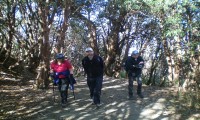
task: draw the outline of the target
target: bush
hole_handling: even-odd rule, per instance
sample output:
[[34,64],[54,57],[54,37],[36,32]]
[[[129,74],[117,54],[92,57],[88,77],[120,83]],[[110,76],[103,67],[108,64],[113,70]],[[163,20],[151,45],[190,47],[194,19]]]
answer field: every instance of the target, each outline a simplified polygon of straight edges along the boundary
[[127,78],[127,74],[125,70],[121,70],[120,73],[120,78]]

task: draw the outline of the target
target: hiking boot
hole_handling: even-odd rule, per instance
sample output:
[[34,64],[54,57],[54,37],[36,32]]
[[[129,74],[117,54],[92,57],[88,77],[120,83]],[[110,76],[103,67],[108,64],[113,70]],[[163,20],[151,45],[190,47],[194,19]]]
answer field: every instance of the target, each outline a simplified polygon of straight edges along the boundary
[[61,107],[64,108],[66,107],[66,104],[62,104]]
[[87,101],[93,102],[93,99],[92,98]]
[[66,104],[67,103],[67,99],[62,99],[61,102],[62,104]]
[[96,103],[96,108],[100,108],[101,106],[101,104],[99,102],[97,105]]
[[66,107],[67,103],[68,102],[65,102],[61,103],[62,108]]
[[129,96],[129,100],[136,100],[136,98],[132,96]]
[[92,101],[91,105],[95,105],[94,101],[93,103]]
[[137,95],[141,98],[144,98],[143,94],[141,93]]

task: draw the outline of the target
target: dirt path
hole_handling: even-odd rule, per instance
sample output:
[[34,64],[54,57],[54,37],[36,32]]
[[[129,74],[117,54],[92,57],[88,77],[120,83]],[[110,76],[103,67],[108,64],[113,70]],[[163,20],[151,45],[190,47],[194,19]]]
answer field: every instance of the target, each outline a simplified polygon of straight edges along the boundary
[[[33,91],[31,86],[5,86],[7,85],[1,86],[1,98],[5,98],[0,101],[1,112],[2,118],[0,115],[0,118],[5,119],[10,119],[49,120],[106,120],[166,120],[191,119],[191,120],[200,118],[200,115],[197,113],[192,113],[190,116],[182,114],[177,113],[177,106],[174,106],[174,101],[169,99],[171,97],[169,93],[173,92],[173,88],[164,88],[145,86],[143,88],[145,98],[141,99],[137,97],[137,100],[127,100],[127,80],[123,79],[105,78],[104,80],[101,100],[103,105],[98,109],[92,104],[89,98],[89,91],[85,79],[80,79],[75,87],[76,99],[73,99],[72,93],[69,93],[69,101],[66,108],[61,108],[59,95],[58,91],[55,92],[56,96],[55,102],[53,102],[52,89],[48,90],[42,90]],[[133,87],[136,88],[136,85]]]

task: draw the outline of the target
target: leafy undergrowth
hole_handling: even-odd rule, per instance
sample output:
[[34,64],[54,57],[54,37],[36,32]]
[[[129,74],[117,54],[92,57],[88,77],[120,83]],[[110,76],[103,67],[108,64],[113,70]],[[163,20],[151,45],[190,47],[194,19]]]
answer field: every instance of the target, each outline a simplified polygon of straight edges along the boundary
[[[177,94],[178,93],[176,88],[163,88],[151,86],[146,86],[144,85],[143,89],[145,97],[144,99],[138,99],[134,102],[127,100],[127,79],[117,79],[105,77],[104,83],[102,91],[102,101],[104,104],[100,111],[94,111],[89,104],[87,100],[88,96],[89,96],[88,91],[89,92],[84,78],[78,78],[77,80],[78,84],[76,86],[76,101],[69,97],[70,105],[67,109],[61,110],[59,102],[59,94],[56,95],[56,103],[54,106],[52,89],[44,90],[34,90],[33,87],[34,78],[32,74],[26,72],[25,76],[19,76],[7,71],[1,70],[0,75],[0,119],[31,119],[35,120],[42,119],[60,119],[60,116],[65,119],[93,119],[91,118],[101,119],[162,119],[166,118],[171,119],[199,119],[200,115],[199,116],[200,111],[198,107],[192,107],[187,104],[182,102],[179,98]],[[136,86],[134,83],[134,89]]]
[[170,100],[169,98],[170,103],[174,105],[176,109],[175,108],[176,112],[176,113],[181,114],[181,117],[187,119],[189,118],[187,117],[193,116],[192,118],[196,119],[200,119],[200,96],[197,95],[200,93],[195,93],[194,91],[190,92],[185,92],[177,91],[174,93],[169,94],[173,97],[171,97],[172,99]]

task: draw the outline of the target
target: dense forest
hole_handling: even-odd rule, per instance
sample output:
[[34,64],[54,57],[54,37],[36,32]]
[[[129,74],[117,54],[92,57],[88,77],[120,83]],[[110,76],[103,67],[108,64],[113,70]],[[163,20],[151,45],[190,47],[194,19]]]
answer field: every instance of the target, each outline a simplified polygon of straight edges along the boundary
[[50,61],[54,59],[56,53],[63,53],[72,63],[74,67],[74,73],[77,78],[84,73],[81,64],[81,60],[84,56],[84,52],[85,48],[90,47],[94,48],[95,53],[100,55],[104,59],[105,65],[105,75],[116,78],[125,77],[123,68],[124,62],[133,50],[138,50],[145,61],[145,66],[143,70],[143,83],[147,85],[165,87],[176,86],[180,93],[188,93],[189,98],[192,98],[191,103],[198,103],[193,105],[199,105],[200,101],[199,91],[200,87],[200,4],[199,0],[0,0],[0,59],[1,67],[9,70],[14,71],[18,74],[28,71],[35,74],[36,81],[33,83],[39,88],[48,88],[50,83],[49,77]]

